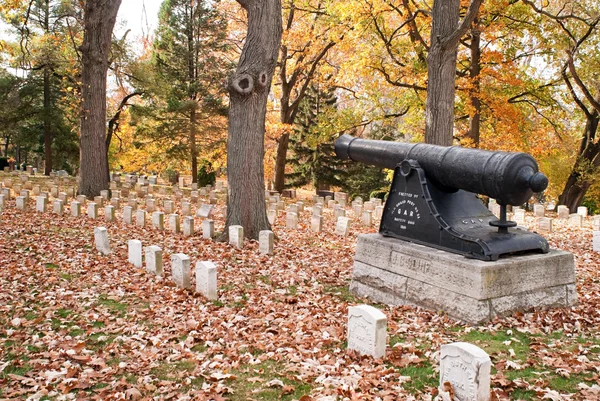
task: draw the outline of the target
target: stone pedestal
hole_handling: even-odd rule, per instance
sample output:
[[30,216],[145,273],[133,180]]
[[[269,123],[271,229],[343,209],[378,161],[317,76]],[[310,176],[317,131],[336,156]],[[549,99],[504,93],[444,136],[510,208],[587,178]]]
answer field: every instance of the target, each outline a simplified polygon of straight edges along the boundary
[[352,280],[350,290],[357,295],[367,297],[376,302],[398,305],[410,304],[446,313],[450,316],[474,324],[479,324],[490,320],[496,316],[508,315],[518,311],[525,311],[535,308],[567,307],[577,303],[573,254],[553,249],[547,254],[536,253],[525,255],[504,257],[494,262],[475,260],[444,251],[374,234],[365,234],[358,237]]

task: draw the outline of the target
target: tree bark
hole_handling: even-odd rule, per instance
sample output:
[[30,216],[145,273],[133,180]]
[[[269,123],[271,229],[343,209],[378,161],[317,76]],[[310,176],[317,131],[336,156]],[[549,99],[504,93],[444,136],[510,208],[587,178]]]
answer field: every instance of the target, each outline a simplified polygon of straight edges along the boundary
[[282,134],[278,141],[277,151],[275,164],[274,181],[274,190],[281,193],[283,191],[285,184],[285,170],[287,159],[287,153],[289,142],[289,133],[285,132],[287,133]]
[[196,110],[192,109],[190,113],[190,130],[189,139],[190,143],[191,163],[192,179],[192,183],[197,183],[198,177],[198,164],[197,159],[198,154],[196,144]]
[[425,143],[447,146],[452,145],[453,139],[455,84],[457,54],[460,37],[467,31],[478,12],[482,0],[471,0],[468,12],[459,26],[460,0],[435,0],[432,9],[432,25],[430,47],[427,59],[428,67],[428,80],[425,118],[426,116]]
[[108,189],[109,178],[107,174],[108,164],[106,141],[107,132],[106,121],[106,94],[107,74],[112,33],[121,0],[86,0],[84,10],[84,36],[81,48],[82,74],[82,105],[80,129],[80,179],[78,192],[88,197],[98,196],[101,190]]
[[244,233],[247,238],[258,239],[260,231],[270,228],[266,213],[264,190],[264,142],[266,105],[282,35],[281,0],[236,0],[246,10],[248,19],[248,29],[246,39],[236,71],[229,84],[230,104],[227,151],[228,203],[225,230],[221,238],[228,237],[228,227],[232,225],[240,225],[244,227]]
[[[571,173],[559,198],[558,204],[567,206],[573,212],[580,206],[587,191],[590,187],[592,183],[586,176],[590,176],[589,168],[598,168],[600,165],[600,143],[595,143],[595,139],[597,132],[600,119],[599,114],[597,110],[593,110],[587,117],[586,124],[577,158]],[[586,169],[588,174],[582,174]]]
[[481,37],[481,33],[478,26],[478,21],[477,17],[474,21],[474,25],[471,30],[471,36],[470,51],[471,55],[470,76],[473,87],[470,93],[470,101],[473,112],[470,118],[469,129],[469,137],[471,140],[474,147],[478,148],[480,140],[480,122],[481,114],[480,87],[481,57],[480,41]]

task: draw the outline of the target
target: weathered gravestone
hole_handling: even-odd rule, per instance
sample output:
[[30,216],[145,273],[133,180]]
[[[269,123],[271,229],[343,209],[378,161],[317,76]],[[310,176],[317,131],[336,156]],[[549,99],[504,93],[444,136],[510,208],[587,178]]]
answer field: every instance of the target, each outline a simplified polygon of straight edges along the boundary
[[490,400],[490,378],[491,362],[487,353],[475,345],[463,342],[447,344],[441,346],[440,361],[440,391],[444,391],[444,383],[449,382],[454,390],[455,399],[458,401],[486,401]]
[[177,214],[170,214],[168,219],[169,223],[169,228],[172,232],[176,234],[180,232],[180,216]]
[[577,209],[577,214],[581,215],[583,217],[587,217],[588,215],[588,211],[587,207],[583,206],[579,206]]
[[525,223],[525,210],[523,209],[516,209],[514,213],[514,218],[515,222],[519,225],[524,225]]
[[61,215],[64,213],[64,204],[63,200],[58,199],[53,202],[53,210],[54,214]]
[[596,252],[600,252],[600,231],[593,231],[593,251]]
[[269,255],[273,254],[274,244],[274,233],[269,230],[262,230],[259,234],[259,252],[264,255]]
[[335,230],[335,234],[344,237],[348,236],[349,232],[350,222],[350,218],[346,217],[338,217]]
[[183,232],[184,236],[193,236],[194,234],[194,218],[191,216],[186,216],[184,217],[183,226]]
[[171,255],[171,262],[172,276],[175,283],[178,287],[187,289],[191,289],[190,270],[190,259],[186,254],[181,253]]
[[163,231],[164,228],[164,213],[162,212],[157,211],[152,214],[152,223],[153,227]]
[[145,248],[145,252],[146,270],[147,272],[155,274],[161,276],[163,275],[163,267],[162,250],[159,246],[153,245]]
[[21,196],[17,196],[16,199],[16,208],[19,210],[26,210],[27,205],[27,201],[25,197]]
[[132,224],[132,218],[133,208],[129,206],[124,206],[123,209],[122,215],[123,219],[123,223],[128,224]]
[[128,240],[128,262],[132,264],[137,267],[143,267],[142,256],[142,242],[139,240]]
[[197,210],[196,215],[197,217],[206,218],[210,218],[214,207],[213,205],[205,204],[204,204]]
[[146,211],[141,209],[137,210],[136,211],[136,226],[141,227],[145,227],[146,215]]
[[594,215],[592,222],[592,226],[594,231],[600,231],[600,215],[596,215],[595,217]]
[[202,234],[204,239],[211,239],[214,235],[214,222],[213,220],[205,219],[202,223]]
[[569,215],[569,225],[575,227],[581,228],[582,227],[583,217],[582,215],[576,213]]
[[552,232],[552,226],[553,218],[542,217],[538,219],[538,230],[543,231]]
[[277,216],[277,210],[273,209],[269,209],[267,212],[267,217],[270,224],[273,225],[275,224]]
[[107,255],[111,253],[109,238],[107,230],[105,227],[98,227],[94,229],[95,246],[97,250],[104,255]]
[[97,219],[98,215],[98,204],[94,202],[92,202],[88,204],[87,213],[88,217],[92,219]]
[[564,205],[559,205],[557,209],[558,217],[560,219],[568,219],[570,215],[570,211],[568,207]]
[[297,213],[290,212],[286,212],[286,228],[291,229],[297,229],[298,225],[298,217]]
[[76,217],[80,217],[81,215],[81,203],[77,201],[72,201],[71,203],[70,210],[71,216]]
[[36,199],[36,211],[39,212],[45,213],[46,212],[47,204],[47,198],[40,196],[39,195]]
[[110,205],[109,205],[104,208],[105,216],[105,221],[110,222],[114,221],[115,219],[115,210],[114,206]]
[[364,355],[370,355],[376,358],[381,358],[385,356],[386,350],[386,340],[387,320],[385,315],[378,309],[368,305],[350,306],[348,312],[348,320],[347,349],[355,350]]
[[362,213],[361,221],[363,225],[369,227],[373,225],[373,221],[372,212],[371,210],[364,210]]
[[218,300],[217,281],[217,270],[215,264],[209,261],[199,261],[196,265],[196,291],[201,294],[209,300]]
[[540,204],[535,204],[534,207],[534,216],[539,217],[544,217],[545,213],[545,206]]
[[174,210],[174,202],[169,200],[165,200],[163,204],[164,212],[166,214],[173,214]]
[[316,232],[314,233],[319,233],[322,231],[323,221],[323,217],[321,216],[311,216],[311,231]]
[[229,227],[229,244],[234,246],[237,248],[241,248],[243,247],[244,235],[244,230],[242,226],[240,225],[233,225]]

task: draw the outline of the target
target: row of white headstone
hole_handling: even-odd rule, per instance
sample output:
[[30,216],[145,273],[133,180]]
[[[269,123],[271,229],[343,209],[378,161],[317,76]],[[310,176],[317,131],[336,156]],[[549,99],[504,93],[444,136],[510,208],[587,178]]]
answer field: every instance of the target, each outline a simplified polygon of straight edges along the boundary
[[[447,383],[451,385],[454,391],[454,400],[463,401],[488,401],[490,397],[490,381],[491,361],[488,354],[480,348],[472,344],[463,342],[442,345],[440,355],[440,395],[448,392]],[[387,317],[378,309],[368,305],[349,306],[348,313],[347,349],[356,351],[362,355],[369,355],[375,358],[383,358],[386,353]]]
[[[154,245],[148,246],[144,249],[140,240],[128,240],[128,262],[137,267],[143,267],[143,252],[145,249],[145,255],[146,271],[160,276],[164,276],[162,249],[158,246]],[[195,274],[196,280],[196,291],[210,300],[214,300],[218,299],[217,283],[217,270],[215,264],[211,261],[198,261],[196,264]],[[191,275],[190,258],[185,254],[181,253],[171,254],[171,272],[173,280],[178,287],[186,289],[191,289]],[[104,227],[97,227],[94,231],[96,249],[104,255],[109,255],[111,252],[110,242],[107,229]]]

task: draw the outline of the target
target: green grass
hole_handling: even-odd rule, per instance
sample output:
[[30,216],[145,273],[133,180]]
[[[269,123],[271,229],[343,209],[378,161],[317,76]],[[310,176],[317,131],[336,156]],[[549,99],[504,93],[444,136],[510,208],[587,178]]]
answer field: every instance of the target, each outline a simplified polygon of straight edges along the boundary
[[418,365],[411,365],[398,369],[399,375],[411,377],[410,381],[403,383],[403,388],[412,393],[423,390],[426,388],[436,388],[439,384],[439,377],[434,371],[433,367],[430,362],[426,361]]
[[103,348],[112,343],[117,336],[118,335],[112,334],[106,334],[102,332],[98,332],[91,335],[87,337],[86,342],[87,347],[93,350],[98,350]]
[[59,267],[59,266],[53,263],[46,263],[45,266],[47,269],[58,269]]
[[73,314],[73,311],[69,309],[64,308],[60,308],[54,313],[58,316],[64,319],[65,317],[66,319],[69,315]]
[[346,286],[325,286],[324,291],[325,293],[333,295],[337,297],[343,301],[350,303],[357,303],[361,300],[350,293],[349,286],[345,285]]
[[127,311],[128,307],[127,303],[117,301],[109,298],[105,295],[100,295],[98,298],[98,304],[103,306],[110,310],[112,314],[118,315],[120,317],[124,317]]
[[[309,394],[312,388],[311,384],[302,382],[296,379],[293,375],[286,372],[284,363],[272,360],[271,359],[254,366],[243,366],[230,372],[236,377],[227,381],[227,386],[233,388],[233,394],[229,395],[228,399],[232,401],[246,401],[250,397],[254,400],[268,401],[273,400],[280,400],[287,401],[299,399],[301,396]],[[283,383],[285,387],[272,387],[266,386],[267,382],[278,379]]]
[[157,366],[151,369],[150,374],[156,376],[158,379],[168,381],[176,381],[181,378],[185,377],[193,372],[196,366],[197,362],[190,360],[182,360],[174,363],[162,362]]
[[[485,350],[489,355],[500,355],[512,360],[515,359],[525,361],[529,353],[530,338],[525,334],[513,330],[512,334],[508,334],[506,330],[491,332],[487,331],[483,333],[475,329],[460,336],[460,340],[474,344]],[[509,349],[513,349],[515,353],[515,357],[510,357]],[[510,341],[511,344],[505,345],[504,342]]]

